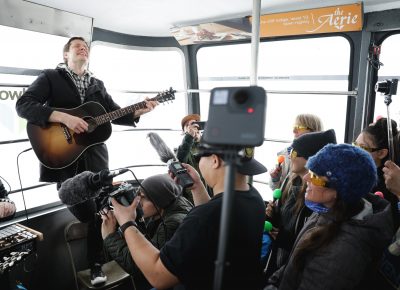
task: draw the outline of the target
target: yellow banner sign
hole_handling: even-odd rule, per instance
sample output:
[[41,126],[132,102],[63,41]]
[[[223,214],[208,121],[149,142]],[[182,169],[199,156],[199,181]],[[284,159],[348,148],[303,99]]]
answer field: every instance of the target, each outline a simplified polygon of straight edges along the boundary
[[291,12],[267,15],[261,16],[260,23],[260,37],[269,37],[293,35],[315,34],[351,31],[358,31],[362,30],[363,20],[363,15],[361,2],[356,4],[346,5],[313,9]]

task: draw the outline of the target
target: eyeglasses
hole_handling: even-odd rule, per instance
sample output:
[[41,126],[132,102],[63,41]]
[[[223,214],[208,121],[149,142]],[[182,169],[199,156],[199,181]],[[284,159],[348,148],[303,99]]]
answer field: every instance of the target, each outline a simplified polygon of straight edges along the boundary
[[311,129],[305,126],[299,125],[294,125],[293,128],[294,131],[303,131],[310,130],[311,132]]
[[329,183],[321,178],[321,177],[317,175],[313,172],[309,170],[310,180],[313,185],[329,188]]
[[352,145],[360,148],[366,151],[371,153],[374,152],[381,150],[383,148],[371,148],[367,146],[360,144],[358,144],[355,140],[352,144]]

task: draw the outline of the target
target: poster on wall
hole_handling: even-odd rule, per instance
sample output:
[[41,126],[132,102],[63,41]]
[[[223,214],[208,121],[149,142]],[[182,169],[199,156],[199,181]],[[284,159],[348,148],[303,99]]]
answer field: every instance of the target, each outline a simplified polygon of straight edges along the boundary
[[[260,37],[274,37],[296,35],[331,33],[354,31],[361,31],[363,26],[363,8],[361,3],[327,7],[297,11],[264,15],[260,16]],[[251,39],[251,23],[252,17],[243,17],[230,20],[179,27],[173,27],[169,29],[180,45],[186,45],[224,41],[247,39]]]
[[223,21],[193,25],[181,27],[172,27],[170,30],[172,34],[176,39],[180,45],[185,45],[214,42],[234,40],[249,39],[251,38],[251,25],[248,17],[243,17],[245,18],[241,18]]
[[356,4],[328,7],[298,11],[266,15],[260,16],[260,37],[270,37],[296,35],[330,33],[352,31],[361,31],[363,24],[363,12],[361,3],[356,3]]

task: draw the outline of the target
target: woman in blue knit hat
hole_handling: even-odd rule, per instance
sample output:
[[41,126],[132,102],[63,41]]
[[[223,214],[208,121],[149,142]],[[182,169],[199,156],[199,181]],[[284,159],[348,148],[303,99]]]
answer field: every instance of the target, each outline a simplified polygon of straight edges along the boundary
[[269,202],[266,213],[275,228],[277,228],[277,232],[268,264],[266,266],[266,278],[273,272],[287,263],[292,248],[298,234],[302,228],[307,218],[311,215],[312,211],[304,205],[304,197],[307,185],[303,178],[308,171],[305,166],[308,159],[315,154],[327,144],[336,144],[335,130],[331,129],[326,131],[307,133],[300,136],[294,140],[291,146],[292,150],[290,155],[291,163],[290,173],[285,179],[282,185],[281,190],[282,194],[280,199],[276,203]]
[[[367,152],[357,147],[346,144],[339,145],[327,145],[315,155],[309,159],[306,165],[309,171],[304,177],[307,184],[304,204],[314,212],[301,231],[297,239],[285,270],[274,278],[278,278],[275,282],[279,284],[279,289],[325,289],[371,289],[370,280],[376,271],[376,264],[385,246],[389,243],[393,233],[389,203],[383,199],[370,193],[377,180],[375,163]],[[265,289],[276,289],[271,285]]]

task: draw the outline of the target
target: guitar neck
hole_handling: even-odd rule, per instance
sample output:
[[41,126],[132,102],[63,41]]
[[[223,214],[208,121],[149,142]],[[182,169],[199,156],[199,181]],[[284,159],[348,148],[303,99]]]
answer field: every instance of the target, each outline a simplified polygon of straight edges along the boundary
[[[138,103],[116,110],[93,118],[96,120],[97,125],[101,125],[105,123],[109,122],[134,112],[137,110],[146,108],[146,104],[145,101],[143,101]],[[157,101],[160,95],[158,95],[155,97],[150,99],[150,101]]]

